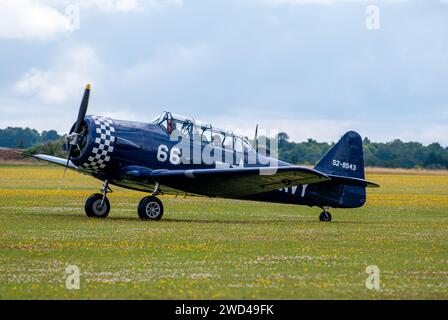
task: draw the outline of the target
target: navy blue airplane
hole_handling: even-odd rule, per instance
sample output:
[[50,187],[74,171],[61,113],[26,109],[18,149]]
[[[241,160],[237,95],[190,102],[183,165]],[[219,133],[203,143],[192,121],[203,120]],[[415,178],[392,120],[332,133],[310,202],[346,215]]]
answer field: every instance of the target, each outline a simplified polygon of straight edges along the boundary
[[203,196],[313,206],[321,208],[320,221],[331,221],[330,208],[358,208],[366,203],[366,187],[379,187],[379,185],[365,180],[362,143],[361,135],[352,131],[348,132],[336,143],[313,169],[289,164],[259,152],[256,142],[254,147],[248,139],[194,120],[165,112],[151,123],[143,123],[109,119],[101,116],[86,116],[91,85],[87,85],[80,107],[77,120],[67,137],[68,159],[39,154],[32,156],[94,177],[104,182],[101,192],[91,195],[85,203],[85,211],[88,217],[106,218],[111,210],[107,195],[111,190],[109,184],[144,192],[150,194],[141,200],[138,206],[138,215],[143,220],[160,220],[164,212],[163,205],[157,196],[165,194]]

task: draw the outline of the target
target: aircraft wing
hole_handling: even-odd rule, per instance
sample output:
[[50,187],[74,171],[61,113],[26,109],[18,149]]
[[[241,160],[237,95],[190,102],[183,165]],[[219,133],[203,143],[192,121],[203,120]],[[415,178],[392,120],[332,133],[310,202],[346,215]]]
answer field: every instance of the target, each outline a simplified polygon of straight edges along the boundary
[[274,168],[253,167],[249,168],[204,169],[182,170],[168,170],[164,169],[156,170],[138,166],[126,166],[120,171],[128,178],[144,183],[153,183],[156,181],[165,186],[191,193],[209,196],[232,197],[241,197],[253,194],[281,189],[281,188],[323,182],[331,179],[327,176],[313,169],[295,166],[290,166]]
[[[40,154],[35,154],[37,155],[26,155],[37,159],[42,160],[55,164],[60,165],[65,167],[67,163],[67,159],[60,158],[58,157]],[[70,161],[68,165],[69,168],[72,169],[77,170],[77,166],[76,166]]]
[[[25,154],[27,156],[42,160],[58,165],[63,166],[65,167],[67,163],[67,159],[60,158],[58,157],[41,154],[37,154],[33,155]],[[68,167],[68,168],[86,174],[91,174],[91,172],[75,165],[70,161],[69,160]]]

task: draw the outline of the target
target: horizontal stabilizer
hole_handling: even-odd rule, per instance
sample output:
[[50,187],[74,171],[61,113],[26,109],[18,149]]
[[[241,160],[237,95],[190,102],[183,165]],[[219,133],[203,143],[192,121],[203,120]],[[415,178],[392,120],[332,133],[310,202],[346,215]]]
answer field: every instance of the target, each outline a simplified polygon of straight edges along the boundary
[[328,174],[326,175],[332,179],[330,180],[346,185],[353,185],[363,187],[369,187],[376,188],[380,187],[380,185],[373,182],[368,181],[364,179],[350,177]]

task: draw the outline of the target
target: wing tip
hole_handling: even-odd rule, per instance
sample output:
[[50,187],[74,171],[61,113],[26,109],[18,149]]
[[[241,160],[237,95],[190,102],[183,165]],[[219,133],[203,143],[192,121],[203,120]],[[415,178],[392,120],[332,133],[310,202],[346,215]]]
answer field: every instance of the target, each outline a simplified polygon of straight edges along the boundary
[[382,186],[379,184],[375,183],[368,181],[367,180],[366,187],[373,188],[379,188]]

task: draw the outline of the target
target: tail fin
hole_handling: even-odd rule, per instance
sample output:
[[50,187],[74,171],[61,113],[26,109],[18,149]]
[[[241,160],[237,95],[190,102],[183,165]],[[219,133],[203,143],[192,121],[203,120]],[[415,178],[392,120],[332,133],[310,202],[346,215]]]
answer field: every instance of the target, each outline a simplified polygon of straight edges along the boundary
[[331,192],[328,186],[316,184],[315,187],[320,199],[324,199],[327,205],[334,207],[343,207],[350,208],[361,207],[366,202],[366,187],[379,187],[378,184],[365,180],[364,164],[362,143],[362,139],[360,135],[353,131],[349,131],[333,146],[315,167],[315,169],[325,174],[331,178],[327,185],[335,187],[335,191]]
[[379,185],[365,180],[364,164],[362,143],[362,139],[360,135],[353,131],[349,131],[333,146],[315,167],[315,169],[323,173],[342,184],[355,185],[366,187],[379,187]]
[[353,131],[349,131],[333,146],[315,167],[315,169],[324,173],[334,175],[345,177],[349,177],[361,179],[365,179],[362,143],[361,135]]

